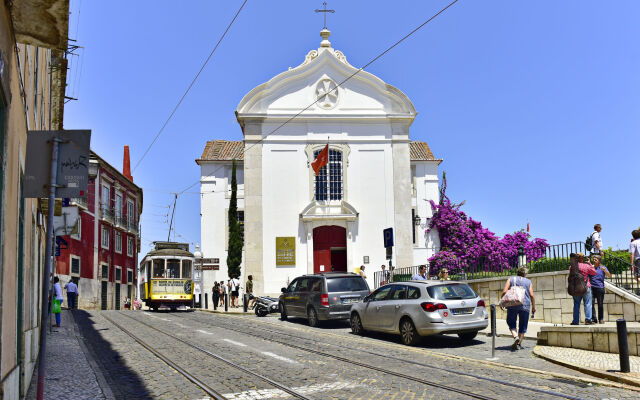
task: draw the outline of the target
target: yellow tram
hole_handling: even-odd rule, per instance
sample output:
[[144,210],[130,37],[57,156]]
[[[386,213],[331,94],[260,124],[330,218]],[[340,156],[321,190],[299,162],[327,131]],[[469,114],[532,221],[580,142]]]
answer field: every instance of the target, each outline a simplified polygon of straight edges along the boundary
[[188,243],[166,242],[156,241],[154,245],[154,249],[147,253],[140,264],[140,292],[142,301],[150,308],[156,311],[160,309],[168,309],[175,310],[179,308],[185,309],[192,306],[193,298],[193,287],[192,272],[194,260],[194,255],[190,252]]

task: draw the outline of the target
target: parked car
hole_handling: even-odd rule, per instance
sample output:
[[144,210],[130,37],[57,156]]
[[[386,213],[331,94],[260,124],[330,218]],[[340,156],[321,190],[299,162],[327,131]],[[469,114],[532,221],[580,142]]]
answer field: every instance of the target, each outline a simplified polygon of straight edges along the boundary
[[400,334],[405,345],[416,345],[422,336],[438,334],[457,334],[463,341],[469,341],[476,337],[478,331],[485,329],[488,325],[488,314],[484,302],[472,288],[464,283],[445,281],[411,281],[407,282],[388,284],[381,287],[366,297],[362,302],[354,304],[351,310],[350,321],[352,332],[356,334],[362,334],[366,331],[376,331]]
[[291,282],[287,288],[282,288],[282,293],[279,298],[279,307],[282,321],[290,317],[302,317],[307,319],[310,326],[317,326],[319,321],[349,319],[352,305],[361,302],[363,298],[370,294],[369,286],[363,277],[354,273],[342,273],[328,272],[319,274],[305,275],[297,278]]

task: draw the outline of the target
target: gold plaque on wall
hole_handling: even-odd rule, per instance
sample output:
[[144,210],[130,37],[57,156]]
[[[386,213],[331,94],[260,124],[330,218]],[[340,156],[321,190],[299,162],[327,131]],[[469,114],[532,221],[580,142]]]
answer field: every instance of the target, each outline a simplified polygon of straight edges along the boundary
[[295,265],[295,237],[276,237],[276,266]]

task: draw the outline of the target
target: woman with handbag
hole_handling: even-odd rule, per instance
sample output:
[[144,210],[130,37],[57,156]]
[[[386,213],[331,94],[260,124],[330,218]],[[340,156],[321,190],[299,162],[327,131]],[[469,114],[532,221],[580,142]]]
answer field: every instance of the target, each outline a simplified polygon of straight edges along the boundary
[[[510,278],[505,285],[500,302],[500,307],[507,307],[507,314],[506,321],[509,328],[514,339],[514,342],[511,347],[514,351],[522,347],[522,342],[527,329],[530,310],[535,315],[535,299],[530,279],[525,277],[527,271],[526,267],[519,267],[517,271],[517,276]],[[516,332],[516,322],[519,317],[518,329]]]

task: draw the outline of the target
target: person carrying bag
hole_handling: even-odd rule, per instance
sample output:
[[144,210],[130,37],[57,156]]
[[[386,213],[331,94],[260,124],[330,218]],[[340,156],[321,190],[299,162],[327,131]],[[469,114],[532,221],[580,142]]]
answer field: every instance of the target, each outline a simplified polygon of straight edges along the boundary
[[[532,287],[531,281],[525,277],[527,271],[526,267],[520,267],[517,271],[517,276],[511,277],[506,283],[499,303],[500,307],[507,308],[506,322],[514,339],[514,342],[511,347],[514,351],[522,348],[522,341],[527,330],[530,311],[534,315],[536,310],[535,307],[535,299]],[[518,329],[516,332],[516,323],[519,317]]]

